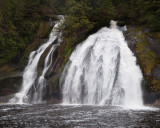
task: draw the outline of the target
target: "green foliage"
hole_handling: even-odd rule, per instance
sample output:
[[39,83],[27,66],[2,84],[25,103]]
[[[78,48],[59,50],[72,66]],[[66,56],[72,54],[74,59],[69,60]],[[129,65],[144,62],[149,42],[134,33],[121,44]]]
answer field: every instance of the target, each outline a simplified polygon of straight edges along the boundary
[[33,2],[24,0],[2,0],[1,4],[2,4],[1,8],[0,9],[0,53],[0,66],[9,62],[14,61],[18,61],[20,58],[23,51],[26,46],[33,38],[39,25],[40,15],[40,11],[38,7],[38,0]]
[[69,35],[73,34],[73,32],[75,36],[81,36],[87,32],[92,28],[93,28],[93,24],[89,21],[89,17],[88,12],[89,12],[93,9],[90,7],[89,7],[87,2],[81,1],[77,2],[74,0],[68,0],[66,3],[67,13],[67,17],[65,23],[65,28],[66,28],[64,32],[64,34],[68,36]]
[[158,31],[160,31],[160,1],[155,1],[149,2],[151,1],[146,1],[145,3],[146,9],[146,13],[145,18],[147,22],[147,24],[148,24],[152,27]]
[[74,46],[82,39],[83,39],[91,33],[96,31],[101,27],[108,25],[110,20],[118,20],[122,24],[128,24],[145,25],[151,27],[156,31],[160,31],[160,1],[154,0],[1,0],[0,3],[1,4],[0,9],[0,66],[7,63],[14,61],[18,61],[27,45],[34,37],[40,23],[40,19],[42,18],[41,7],[46,11],[46,7],[50,7],[52,11],[50,12],[55,12],[57,14],[62,14],[67,15],[64,26],[62,26],[64,37],[69,43],[68,45]]
[[125,23],[126,24],[146,25],[146,26],[151,27],[155,30],[158,31],[160,31],[160,1],[152,0],[119,0],[112,0],[116,9],[117,15],[117,20],[118,20]]
[[108,22],[109,24],[110,20],[115,19],[116,13],[115,7],[113,6],[112,1],[113,0],[97,0],[97,3],[96,1],[95,6],[93,10],[93,19],[90,20],[92,20],[97,23],[95,24],[99,26],[100,26],[100,27],[108,25]]

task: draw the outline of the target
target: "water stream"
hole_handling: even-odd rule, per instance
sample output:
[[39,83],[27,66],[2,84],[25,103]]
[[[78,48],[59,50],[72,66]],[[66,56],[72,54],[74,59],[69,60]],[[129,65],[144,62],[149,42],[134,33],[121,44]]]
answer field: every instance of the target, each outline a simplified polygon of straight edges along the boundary
[[[51,33],[49,37],[49,40],[40,46],[37,50],[30,53],[28,64],[25,69],[23,73],[23,80],[21,90],[16,94],[15,95],[9,102],[10,103],[17,103],[19,104],[33,102],[39,103],[42,102],[43,92],[44,88],[45,90],[46,82],[44,77],[49,67],[51,66],[52,62],[52,56],[56,47],[60,44],[61,40],[61,33],[57,31],[57,27],[63,22],[64,18],[63,16],[59,16],[60,20],[61,21],[57,22],[53,28]],[[52,46],[48,54],[45,59],[44,68],[42,72],[42,74],[38,79],[38,83],[36,86],[37,74],[37,69],[39,61],[42,55],[49,46],[51,46],[52,44]],[[29,93],[29,91],[32,87],[34,90],[35,88],[33,98]],[[56,44],[54,44],[54,42],[58,37],[58,43]]]

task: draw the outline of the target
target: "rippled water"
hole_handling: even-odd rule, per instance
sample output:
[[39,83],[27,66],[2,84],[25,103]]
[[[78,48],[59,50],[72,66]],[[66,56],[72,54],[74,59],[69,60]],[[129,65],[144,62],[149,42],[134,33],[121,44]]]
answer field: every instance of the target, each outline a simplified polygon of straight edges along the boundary
[[52,127],[53,128],[68,128],[72,127],[77,128],[83,128],[87,127],[94,128],[104,128],[108,127],[111,128],[115,127],[124,128],[142,127],[147,128],[159,128],[160,126],[160,110],[158,109],[154,109],[138,110],[124,109],[120,107],[97,106],[73,106],[51,105],[46,105],[42,104],[44,105],[0,105],[0,127],[33,127],[44,128],[44,127],[48,128]]

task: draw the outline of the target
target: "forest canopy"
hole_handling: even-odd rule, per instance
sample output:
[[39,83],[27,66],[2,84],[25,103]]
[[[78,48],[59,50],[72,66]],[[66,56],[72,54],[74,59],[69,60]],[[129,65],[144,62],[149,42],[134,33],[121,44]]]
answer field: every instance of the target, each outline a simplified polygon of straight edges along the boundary
[[0,0],[0,66],[13,61],[20,61],[16,58],[20,58],[26,47],[33,39],[39,26],[40,22],[43,17],[41,11],[41,7],[45,6],[52,9],[54,8],[56,13],[52,15],[60,14],[67,15],[65,25],[64,34],[65,38],[69,38],[69,41],[74,43],[75,42],[81,38],[88,35],[93,32],[96,31],[102,27],[109,25],[109,21],[113,19],[118,21],[119,25],[141,25],[149,27],[153,29],[153,31],[160,31],[160,1],[156,0]]

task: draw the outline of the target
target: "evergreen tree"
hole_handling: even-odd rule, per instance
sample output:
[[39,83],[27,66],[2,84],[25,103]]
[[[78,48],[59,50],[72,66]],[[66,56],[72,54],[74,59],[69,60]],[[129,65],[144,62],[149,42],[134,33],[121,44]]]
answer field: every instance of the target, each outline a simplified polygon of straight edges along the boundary
[[69,0],[66,2],[67,18],[65,24],[66,25],[65,34],[69,35],[74,33],[76,36],[80,36],[85,33],[89,31],[93,26],[93,25],[89,20],[89,12],[92,11],[92,8],[87,5],[89,4],[85,1],[81,0],[77,2],[74,0]]
[[0,66],[4,64],[12,61],[18,59],[18,57],[29,42],[32,40],[39,25],[39,18],[36,14],[35,12],[39,12],[39,9],[37,8],[27,7],[31,4],[26,3],[26,0],[3,0],[1,1],[1,5],[0,12],[1,10],[0,19],[0,47],[1,45],[0,52],[1,53],[0,60]]
[[100,26],[104,26],[110,22],[108,21],[115,19],[116,13],[115,8],[112,3],[112,0],[97,0],[96,7],[94,11],[95,20]]

